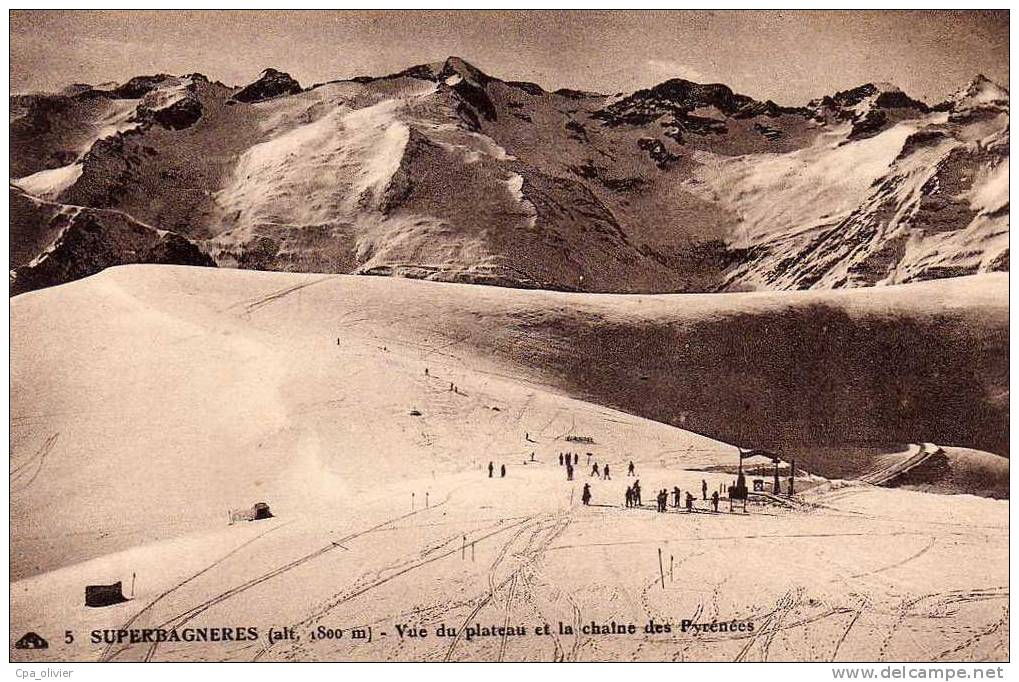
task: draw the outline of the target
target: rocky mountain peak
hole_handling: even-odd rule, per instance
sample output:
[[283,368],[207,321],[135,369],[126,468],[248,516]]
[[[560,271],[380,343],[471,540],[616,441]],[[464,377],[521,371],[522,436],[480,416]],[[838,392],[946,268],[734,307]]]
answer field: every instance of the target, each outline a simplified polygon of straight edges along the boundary
[[58,94],[69,96],[75,96],[94,89],[92,85],[85,83],[73,83],[60,90]]
[[233,96],[234,100],[247,103],[254,103],[284,95],[296,94],[302,91],[300,83],[289,75],[291,74],[272,68],[267,68],[262,73],[259,79],[246,86]]
[[697,133],[720,132],[726,128],[720,119],[731,117],[741,118],[762,115],[772,116],[786,110],[771,102],[760,102],[748,96],[736,93],[724,84],[702,84],[679,78],[665,81],[648,89],[640,90],[607,106],[593,115],[610,125],[646,125],[661,118],[673,128]]
[[409,68],[395,75],[417,78],[431,81],[452,87],[462,82],[466,82],[471,85],[482,88],[495,79],[489,76],[462,58],[455,56],[449,56],[444,61],[418,65]]
[[460,57],[454,56],[450,56],[444,61],[442,69],[439,74],[439,78],[445,80],[455,76],[458,76],[482,87],[493,79],[479,69]]
[[734,113],[742,106],[754,100],[746,96],[735,94],[729,87],[722,84],[702,84],[683,79],[678,78],[668,80],[655,86],[648,91],[650,97],[658,98],[672,103],[687,110],[691,110],[701,106],[713,106],[728,114]]
[[873,136],[901,120],[915,118],[930,111],[930,107],[925,103],[911,97],[894,84],[886,82],[870,82],[814,100],[806,106],[815,119],[827,124],[851,123],[852,127],[849,139],[861,139]]
[[921,101],[912,98],[897,86],[887,82],[873,82],[860,85],[810,102],[807,107],[819,111],[827,110],[831,112],[849,112],[860,114],[873,107],[884,108],[909,108],[921,111],[928,111],[927,105]]
[[981,74],[977,74],[968,84],[956,92],[949,100],[956,104],[973,105],[999,105],[1008,106],[1010,98],[1009,91]]
[[131,99],[139,99],[155,89],[168,84],[175,84],[180,81],[174,76],[167,74],[158,74],[154,75],[136,76],[125,83],[112,90],[112,94],[118,98]]

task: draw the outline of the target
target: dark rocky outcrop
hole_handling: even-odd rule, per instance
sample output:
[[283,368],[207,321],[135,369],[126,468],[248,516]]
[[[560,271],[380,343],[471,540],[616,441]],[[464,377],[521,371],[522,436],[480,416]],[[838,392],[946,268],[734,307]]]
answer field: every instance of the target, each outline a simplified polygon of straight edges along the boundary
[[112,266],[135,263],[187,265],[215,267],[214,261],[195,244],[179,234],[153,229],[115,211],[71,207],[35,200],[15,191],[12,195],[12,204],[19,208],[11,219],[19,222],[11,226],[23,234],[24,242],[33,237],[40,249],[37,256],[29,260],[27,253],[14,260],[9,283],[10,296],[87,277]]
[[256,103],[280,96],[297,94],[302,91],[300,84],[287,73],[271,68],[263,71],[259,79],[243,88],[233,96],[234,100],[246,103]]
[[111,91],[112,95],[117,98],[130,99],[139,99],[158,87],[170,81],[176,80],[176,78],[167,74],[158,74],[150,76],[138,76],[133,78]]
[[179,130],[193,126],[201,117],[204,110],[199,99],[193,95],[189,95],[180,99],[165,107],[149,111],[144,111],[139,107],[139,116],[148,116],[157,123],[168,129]]

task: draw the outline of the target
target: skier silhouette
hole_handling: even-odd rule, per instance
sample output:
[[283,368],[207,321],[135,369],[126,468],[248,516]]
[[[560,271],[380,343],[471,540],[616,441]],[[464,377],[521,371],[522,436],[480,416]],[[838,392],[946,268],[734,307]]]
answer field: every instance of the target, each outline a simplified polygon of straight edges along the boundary
[[603,479],[606,480],[610,480],[610,469],[608,464],[605,464],[603,468]]
[[583,488],[582,497],[582,501],[585,506],[589,504],[592,497],[590,490],[589,484],[585,483]]
[[488,466],[488,470],[489,478],[493,477],[494,470],[494,466],[493,462],[490,461],[489,465]]

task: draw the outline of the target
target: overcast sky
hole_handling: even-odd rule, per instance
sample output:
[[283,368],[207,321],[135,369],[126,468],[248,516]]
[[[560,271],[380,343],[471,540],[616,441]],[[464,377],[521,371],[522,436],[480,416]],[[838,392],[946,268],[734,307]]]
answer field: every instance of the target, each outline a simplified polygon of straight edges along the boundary
[[11,11],[11,86],[14,91],[56,90],[71,82],[99,83],[159,72],[180,74],[198,71],[228,84],[245,85],[269,65],[289,72],[304,85],[359,75],[382,75],[456,54],[497,78],[535,81],[548,89],[567,87],[611,93],[639,89],[676,76],[700,82],[724,82],[743,94],[791,105],[867,82],[888,81],[929,102],[939,101],[979,73],[1008,85],[1008,12],[911,11],[813,12],[750,11],[516,12],[168,11]]

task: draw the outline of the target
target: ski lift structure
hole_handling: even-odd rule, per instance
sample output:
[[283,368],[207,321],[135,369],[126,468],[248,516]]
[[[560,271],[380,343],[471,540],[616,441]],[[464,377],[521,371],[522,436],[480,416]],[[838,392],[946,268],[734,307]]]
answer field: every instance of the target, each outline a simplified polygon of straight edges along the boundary
[[[743,469],[744,460],[756,457],[768,459],[774,464],[773,487],[773,493],[777,495],[781,494],[781,489],[779,471],[779,466],[781,459],[778,454],[768,450],[757,448],[745,449],[738,447],[739,459],[737,478],[735,485],[729,486],[730,511],[732,509],[734,501],[742,501],[744,512],[750,492],[747,486],[746,479]],[[793,480],[795,468],[794,462],[790,470],[789,494],[793,495]],[[758,485],[755,485],[755,491],[757,491]]]

